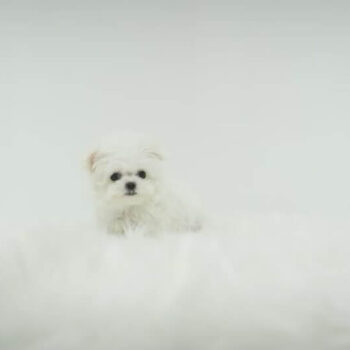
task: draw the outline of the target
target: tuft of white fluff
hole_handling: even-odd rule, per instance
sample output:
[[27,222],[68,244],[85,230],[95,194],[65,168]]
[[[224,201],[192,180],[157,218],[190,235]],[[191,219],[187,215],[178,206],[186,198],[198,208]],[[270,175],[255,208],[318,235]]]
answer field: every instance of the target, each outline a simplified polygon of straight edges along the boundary
[[137,231],[128,231],[125,236],[108,235],[90,227],[62,227],[16,231],[12,228],[3,228],[0,237],[0,350],[156,350],[185,349],[216,350],[325,349],[350,349],[350,287],[349,250],[347,230],[275,214],[275,216],[238,216],[226,227],[208,229],[200,233],[173,234],[169,233],[155,237],[144,237]]

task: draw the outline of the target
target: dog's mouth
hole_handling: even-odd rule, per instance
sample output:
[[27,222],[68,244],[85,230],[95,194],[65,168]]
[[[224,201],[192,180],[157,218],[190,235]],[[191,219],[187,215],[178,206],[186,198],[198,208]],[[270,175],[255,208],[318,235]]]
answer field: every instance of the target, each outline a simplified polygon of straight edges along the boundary
[[132,190],[128,191],[124,194],[127,196],[133,196],[137,195],[137,192],[135,190]]

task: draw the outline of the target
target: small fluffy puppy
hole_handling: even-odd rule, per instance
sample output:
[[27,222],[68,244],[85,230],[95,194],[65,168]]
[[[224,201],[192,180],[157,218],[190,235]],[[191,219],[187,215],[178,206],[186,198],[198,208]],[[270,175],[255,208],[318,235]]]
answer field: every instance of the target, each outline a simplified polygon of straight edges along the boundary
[[143,135],[132,133],[122,133],[114,135],[101,143],[88,157],[88,168],[91,176],[96,199],[96,203],[99,222],[110,232],[124,234],[129,230],[140,229],[144,232],[150,234],[173,231],[199,231],[203,224],[203,218],[198,200],[192,195],[188,189],[181,188],[170,181],[164,169],[165,162],[163,153],[155,143]]

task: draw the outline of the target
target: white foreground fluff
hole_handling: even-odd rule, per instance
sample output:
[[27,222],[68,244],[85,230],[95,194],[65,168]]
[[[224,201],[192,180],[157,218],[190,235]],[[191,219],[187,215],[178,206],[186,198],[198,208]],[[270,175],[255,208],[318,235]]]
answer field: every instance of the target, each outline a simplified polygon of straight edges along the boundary
[[12,229],[1,232],[0,261],[0,349],[9,350],[73,350],[218,349],[242,350],[249,349],[350,349],[350,277],[348,239],[346,230],[303,223],[292,218],[276,217],[237,217],[230,229],[212,229],[202,233],[163,235],[157,238],[143,238],[136,232],[130,232],[126,238],[109,235],[90,229],[61,227],[52,229],[16,232]]

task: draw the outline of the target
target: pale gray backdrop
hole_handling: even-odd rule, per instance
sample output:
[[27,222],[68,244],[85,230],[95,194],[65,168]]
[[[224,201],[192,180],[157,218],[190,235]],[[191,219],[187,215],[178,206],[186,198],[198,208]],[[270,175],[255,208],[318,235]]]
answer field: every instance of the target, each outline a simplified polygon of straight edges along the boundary
[[0,155],[1,162],[0,211],[3,222],[40,224],[47,221],[83,221],[92,215],[82,168],[82,159],[92,139],[110,130],[133,129],[156,134],[165,140],[176,172],[189,181],[201,194],[208,206],[219,213],[247,212],[252,213],[280,212],[347,221],[350,190],[349,142],[350,113],[350,3],[346,1],[185,1],[2,1],[0,5]]

